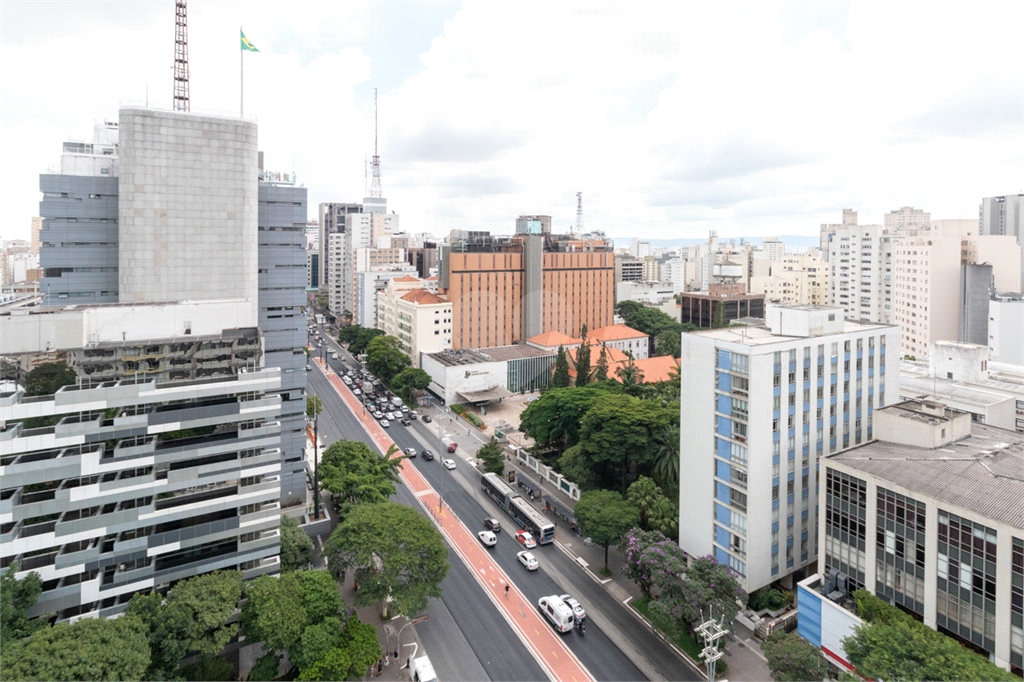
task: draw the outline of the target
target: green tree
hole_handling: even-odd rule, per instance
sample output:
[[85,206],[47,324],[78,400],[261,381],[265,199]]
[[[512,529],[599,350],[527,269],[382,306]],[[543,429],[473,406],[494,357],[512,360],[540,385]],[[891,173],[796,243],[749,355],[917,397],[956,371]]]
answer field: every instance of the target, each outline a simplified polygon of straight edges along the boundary
[[794,632],[775,631],[760,646],[766,657],[773,679],[779,682],[803,682],[809,680],[826,680],[828,675],[828,667],[820,649]]
[[372,339],[366,347],[367,365],[371,372],[386,383],[390,383],[393,378],[410,366],[410,359],[401,349],[400,341],[396,337],[388,336],[381,336]]
[[576,352],[576,356],[574,364],[576,372],[575,385],[579,387],[589,384],[591,373],[591,352],[590,347],[587,341],[587,324],[582,324],[581,333],[582,343]]
[[558,468],[560,473],[568,479],[574,482],[581,490],[593,490],[599,488],[599,479],[594,470],[594,464],[588,454],[583,451],[580,443],[566,449],[558,460]]
[[301,529],[297,518],[282,514],[280,526],[280,558],[282,571],[292,571],[306,566],[312,562],[315,555],[314,546],[312,540],[306,532]]
[[327,651],[312,665],[300,671],[299,680],[321,680],[325,681],[361,678],[372,663],[378,660],[382,653],[375,629],[372,625],[361,623],[354,615],[346,623],[340,634],[339,645]]
[[341,509],[341,516],[345,515],[355,506],[361,504],[371,504],[386,501],[396,492],[395,486],[398,481],[398,470],[402,457],[395,458],[391,456],[396,450],[393,445],[387,456],[381,457],[361,441],[338,440],[331,444],[323,454],[319,469],[321,488],[332,492]]
[[650,610],[653,619],[660,624],[669,624],[686,627],[692,633],[702,616],[713,609],[716,618],[722,615],[725,629],[731,630],[738,609],[737,600],[746,601],[746,596],[736,576],[727,566],[718,563],[713,555],[692,559],[686,570],[684,581],[670,575],[657,583],[662,591],[657,600],[651,603]]
[[574,508],[574,513],[581,531],[594,542],[605,549],[605,562],[604,571],[608,573],[608,549],[610,545],[618,543],[628,530],[638,524],[639,516],[635,508],[628,504],[618,492],[610,490],[592,490],[582,492]]
[[[647,334],[649,338],[649,343],[656,342],[658,336],[666,332],[672,332],[678,338],[683,331],[692,331],[696,327],[681,325],[678,321],[657,308],[651,308],[635,301],[621,301],[616,305],[615,310],[624,320],[629,327]],[[655,355],[655,347],[648,350],[650,355]]]
[[680,458],[680,428],[678,424],[669,424],[662,430],[655,445],[656,451],[652,471],[661,477],[665,481],[677,482],[679,478]]
[[78,381],[75,372],[62,362],[41,364],[29,372],[26,383],[25,396],[31,396],[53,395],[61,387],[74,384]]
[[607,381],[608,377],[608,357],[604,343],[602,343],[600,353],[595,368],[593,380],[597,382]]
[[323,407],[322,400],[317,396],[307,396],[306,407],[306,415],[309,420],[315,420],[318,415],[323,411]]
[[711,323],[711,329],[720,328],[728,326],[725,309],[723,302],[717,301],[714,306],[712,322]]
[[397,374],[391,381],[391,388],[397,394],[409,405],[413,405],[415,401],[412,395],[412,390],[423,390],[427,388],[432,380],[432,377],[425,371],[419,368],[407,367]]
[[520,430],[541,445],[562,452],[579,442],[579,433],[581,420],[598,399],[609,394],[604,387],[591,385],[586,387],[572,388],[554,388],[544,393],[539,399],[532,401],[520,415]]
[[127,615],[136,617],[146,626],[146,633],[149,641],[150,663],[145,676],[147,680],[170,680],[180,678],[179,663],[188,653],[188,631],[193,622],[192,613],[182,604],[168,605],[161,594],[155,592],[147,595],[137,594],[132,597],[126,609]]
[[373,605],[387,597],[393,598],[396,613],[412,615],[426,608],[428,597],[441,598],[440,583],[448,574],[447,551],[440,535],[431,523],[412,508],[386,501],[381,503],[356,506],[333,531],[324,549],[331,573],[337,578],[342,570],[353,569],[360,588],[356,594],[355,606]]
[[182,673],[184,679],[202,682],[229,681],[235,679],[235,672],[233,664],[222,656],[208,655],[203,655],[195,662],[183,668]]
[[18,563],[14,561],[0,577],[0,646],[6,646],[9,642],[29,636],[37,630],[46,625],[45,619],[30,619],[26,617],[27,611],[35,605],[42,590],[42,582],[40,574],[34,571],[29,573],[20,580],[15,577],[19,570]]
[[341,634],[342,624],[339,618],[332,617],[324,620],[319,623],[305,627],[298,642],[289,652],[290,661],[301,671],[311,667],[329,651],[341,645]]
[[627,501],[638,512],[642,529],[650,531],[656,530],[670,537],[678,537],[678,511],[675,503],[667,497],[653,479],[640,475],[637,480],[630,485],[627,491]]
[[253,667],[248,674],[247,679],[254,682],[270,682],[278,676],[278,672],[280,665],[281,657],[274,652],[269,652],[258,659]]
[[478,450],[477,457],[483,461],[485,472],[492,472],[498,474],[499,476],[503,475],[505,460],[501,445],[493,438],[486,444]]
[[674,330],[668,330],[658,334],[655,338],[655,347],[657,355],[662,356],[671,356],[675,358],[679,358],[681,354],[681,341],[680,334]]
[[997,666],[948,637],[918,622],[907,619],[888,622],[879,621],[860,625],[842,642],[849,662],[855,666],[859,674],[870,679],[901,680],[952,680],[973,681],[990,680],[1011,681],[1019,678]]
[[352,344],[358,339],[360,331],[364,328],[360,325],[356,324],[342,327],[339,331],[338,339],[339,343],[343,343]]
[[243,590],[241,573],[236,571],[216,571],[188,579],[180,582],[171,589],[166,599],[168,606],[184,608],[189,622],[184,631],[184,645],[190,651],[213,655],[218,654],[237,633],[238,624],[228,624]]
[[366,351],[369,344],[373,339],[385,336],[385,332],[381,329],[359,327],[358,325],[354,325],[357,329],[354,339],[350,344],[348,349],[351,354],[357,355]]
[[557,354],[551,384],[552,388],[561,388],[568,387],[570,382],[568,371],[568,362],[566,353],[564,347],[560,345]]
[[63,623],[37,630],[31,637],[10,642],[3,645],[3,654],[0,658],[0,677],[5,680],[142,680],[151,660],[145,625],[136,617],[124,616],[116,619],[83,619],[73,624]]
[[629,355],[626,364],[618,367],[615,372],[616,376],[627,394],[634,395],[640,392],[644,383],[644,374],[642,370],[635,365],[634,359]]
[[345,606],[339,595],[336,582],[327,570],[298,571],[294,576],[301,588],[303,603],[307,615],[308,623],[314,624],[321,622],[327,618],[344,615]]
[[248,642],[265,642],[264,648],[271,651],[290,650],[299,642],[309,620],[304,603],[302,585],[297,576],[302,572],[292,572],[279,577],[261,576],[246,583],[245,592],[247,600],[242,606],[240,620]]
[[[618,471],[620,490],[624,493],[627,486],[627,479],[632,466],[639,473],[649,473],[654,454],[653,444],[657,441],[658,436],[672,421],[671,411],[650,401],[641,400],[627,395],[607,395],[601,397],[583,416],[580,433],[581,450],[588,455],[592,462]],[[600,476],[616,485],[605,473],[598,472]]]
[[316,293],[316,309],[321,314],[327,314],[329,311],[329,293],[325,291]]

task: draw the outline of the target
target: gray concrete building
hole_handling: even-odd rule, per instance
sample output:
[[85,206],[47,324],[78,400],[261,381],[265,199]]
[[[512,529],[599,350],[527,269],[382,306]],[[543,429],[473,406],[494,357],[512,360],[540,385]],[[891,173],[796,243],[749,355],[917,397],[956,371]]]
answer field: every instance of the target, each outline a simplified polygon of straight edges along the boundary
[[[62,349],[64,361],[75,370],[79,381],[47,396],[26,397],[23,387],[0,394],[0,570],[16,564],[19,577],[36,570],[43,580],[42,592],[28,616],[48,616],[56,622],[122,613],[133,594],[140,591],[165,592],[175,581],[218,569],[240,569],[246,578],[279,573],[280,451],[281,369],[261,367],[262,341],[257,328],[239,328],[208,335],[120,341],[107,338],[88,347]],[[66,318],[54,326],[83,324],[83,316],[64,311],[31,312],[32,317]],[[19,326],[24,320],[0,315],[0,330]],[[44,420],[40,427],[27,420]]]
[[961,262],[959,326],[958,340],[963,343],[988,345],[989,302],[991,295],[991,285],[993,274],[992,264],[978,264]]
[[305,236],[307,188],[288,184],[260,182],[258,188],[259,326],[266,339],[266,365],[281,368],[281,495],[283,506],[306,499],[306,473],[304,461],[305,436],[306,340],[306,323],[303,308],[305,304],[306,266]]
[[119,300],[123,302],[147,302],[210,298],[257,298],[257,186],[259,178],[256,122],[235,118],[147,108],[124,107],[120,111],[120,185],[125,191],[119,193]]

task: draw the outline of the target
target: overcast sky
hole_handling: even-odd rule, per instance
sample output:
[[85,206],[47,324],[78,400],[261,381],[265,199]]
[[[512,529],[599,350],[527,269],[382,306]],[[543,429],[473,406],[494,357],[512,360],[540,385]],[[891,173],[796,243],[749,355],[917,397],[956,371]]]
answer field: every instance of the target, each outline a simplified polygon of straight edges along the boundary
[[[924,208],[935,218],[975,218],[980,197],[1024,191],[1024,88],[1019,29],[1024,23],[1024,3],[913,3],[539,2],[240,2],[193,0],[188,6],[192,109],[239,111],[239,24],[261,53],[245,53],[246,113],[257,116],[267,169],[294,171],[309,190],[309,216],[321,201],[359,201],[364,194],[364,159],[373,153],[373,87],[379,88],[380,150],[384,195],[407,231],[443,234],[456,227],[510,232],[519,213],[550,213],[557,229],[574,223],[576,191],[583,191],[586,226],[616,237],[701,237],[714,228],[722,236],[816,233],[821,222],[839,222],[842,207],[859,209],[862,223],[881,222],[883,212],[907,205]],[[0,108],[5,177],[0,186],[0,238],[28,237],[29,218],[38,213],[38,174],[58,165],[62,140],[91,138],[93,121],[116,119],[119,101],[171,102],[174,0],[123,2],[61,2],[0,0]]]

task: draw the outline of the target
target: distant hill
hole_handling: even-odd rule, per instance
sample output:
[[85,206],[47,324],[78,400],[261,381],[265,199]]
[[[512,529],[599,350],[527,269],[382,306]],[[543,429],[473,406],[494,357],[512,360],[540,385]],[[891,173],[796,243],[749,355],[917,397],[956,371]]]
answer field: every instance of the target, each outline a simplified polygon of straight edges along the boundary
[[[778,235],[778,238],[786,244],[787,250],[801,249],[819,246],[819,235]],[[687,246],[707,243],[707,238],[679,238],[675,239],[649,239],[652,249],[662,247],[674,247]],[[733,242],[738,244],[742,241],[760,247],[763,237],[720,237],[719,242],[726,244]],[[613,237],[616,248],[630,248],[632,241],[632,237]]]

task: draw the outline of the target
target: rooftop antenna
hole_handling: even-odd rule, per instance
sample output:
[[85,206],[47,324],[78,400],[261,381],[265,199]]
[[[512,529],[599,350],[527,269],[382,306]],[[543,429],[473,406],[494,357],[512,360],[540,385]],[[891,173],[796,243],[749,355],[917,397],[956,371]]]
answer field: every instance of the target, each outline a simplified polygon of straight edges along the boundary
[[369,159],[364,154],[364,196],[368,196],[369,179]]
[[582,191],[577,191],[577,202],[576,221],[575,230],[576,234],[582,235],[584,231],[583,211],[582,204]]
[[377,88],[375,88],[375,140],[374,153],[371,166],[372,170],[372,176],[369,196],[378,198],[382,197],[382,190],[380,176],[379,156],[377,144],[378,140],[377,121]]
[[173,86],[173,110],[178,111],[190,111],[189,90],[189,79],[187,33],[187,0],[175,0],[175,44]]

